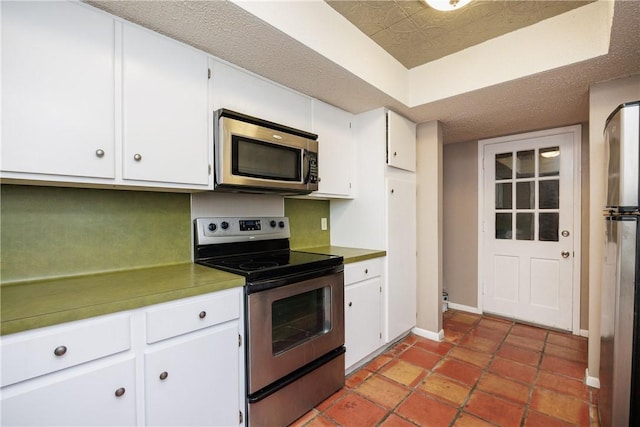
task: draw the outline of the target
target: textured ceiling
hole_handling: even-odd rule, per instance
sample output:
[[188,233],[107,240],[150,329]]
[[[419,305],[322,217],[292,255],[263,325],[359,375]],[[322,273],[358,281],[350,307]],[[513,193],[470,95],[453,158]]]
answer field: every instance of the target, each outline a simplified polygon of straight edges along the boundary
[[422,0],[362,1],[327,0],[328,4],[400,62],[408,69],[440,58],[491,39],[511,32],[587,4],[592,1],[475,0],[461,9],[451,12],[443,12],[430,8]]
[[[354,113],[359,113],[383,106],[390,108],[418,123],[435,120],[442,121],[445,143],[462,142],[534,130],[587,122],[589,117],[588,93],[590,84],[640,73],[640,0],[616,0],[615,6],[609,54],[564,67],[472,91],[410,108],[305,45],[254,16],[230,1],[120,1],[100,0],[89,3],[116,15],[191,45],[269,79]],[[507,14],[504,20],[515,19]]]

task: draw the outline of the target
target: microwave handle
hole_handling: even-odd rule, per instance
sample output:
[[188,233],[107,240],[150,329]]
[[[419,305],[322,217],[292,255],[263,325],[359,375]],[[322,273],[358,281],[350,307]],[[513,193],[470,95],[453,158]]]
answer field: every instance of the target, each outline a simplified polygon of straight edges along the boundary
[[303,174],[304,178],[303,183],[305,184],[309,183],[309,181],[311,170],[311,159],[309,155],[308,156],[309,151],[305,148],[303,151]]

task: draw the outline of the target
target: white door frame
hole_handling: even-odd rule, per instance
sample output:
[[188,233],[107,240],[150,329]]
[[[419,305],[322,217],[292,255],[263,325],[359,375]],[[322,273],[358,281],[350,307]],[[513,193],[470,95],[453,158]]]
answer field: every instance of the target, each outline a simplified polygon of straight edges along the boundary
[[478,312],[483,313],[484,268],[482,255],[483,247],[483,226],[485,221],[484,212],[485,187],[484,182],[484,154],[485,146],[498,143],[510,142],[567,133],[573,133],[574,172],[573,181],[574,194],[573,201],[573,245],[574,249],[572,295],[572,332],[576,335],[580,335],[581,255],[581,170],[582,126],[578,125],[564,127],[513,135],[482,140],[478,140],[478,281],[477,285],[478,291]]

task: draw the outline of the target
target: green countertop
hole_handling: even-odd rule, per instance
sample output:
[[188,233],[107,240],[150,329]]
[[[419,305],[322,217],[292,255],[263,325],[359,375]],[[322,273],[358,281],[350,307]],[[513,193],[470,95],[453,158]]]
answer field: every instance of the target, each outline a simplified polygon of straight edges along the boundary
[[27,282],[4,284],[0,287],[0,334],[4,335],[37,328],[116,312],[237,287],[244,286],[245,281],[244,277],[191,263],[183,263],[173,265],[91,275]]
[[295,249],[299,251],[342,256],[344,259],[344,264],[352,263],[366,260],[386,256],[386,251],[382,250],[374,250],[368,249],[334,246],[328,245],[330,246],[322,246],[305,248]]

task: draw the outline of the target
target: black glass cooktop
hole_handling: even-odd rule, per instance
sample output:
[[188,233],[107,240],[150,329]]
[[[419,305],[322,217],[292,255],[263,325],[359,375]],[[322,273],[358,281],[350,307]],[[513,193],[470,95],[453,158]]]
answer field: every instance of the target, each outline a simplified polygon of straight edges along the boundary
[[344,259],[339,256],[285,250],[285,251],[258,253],[234,256],[210,258],[197,260],[197,263],[247,277],[248,285],[251,281],[277,278],[297,274],[305,273],[341,265]]

